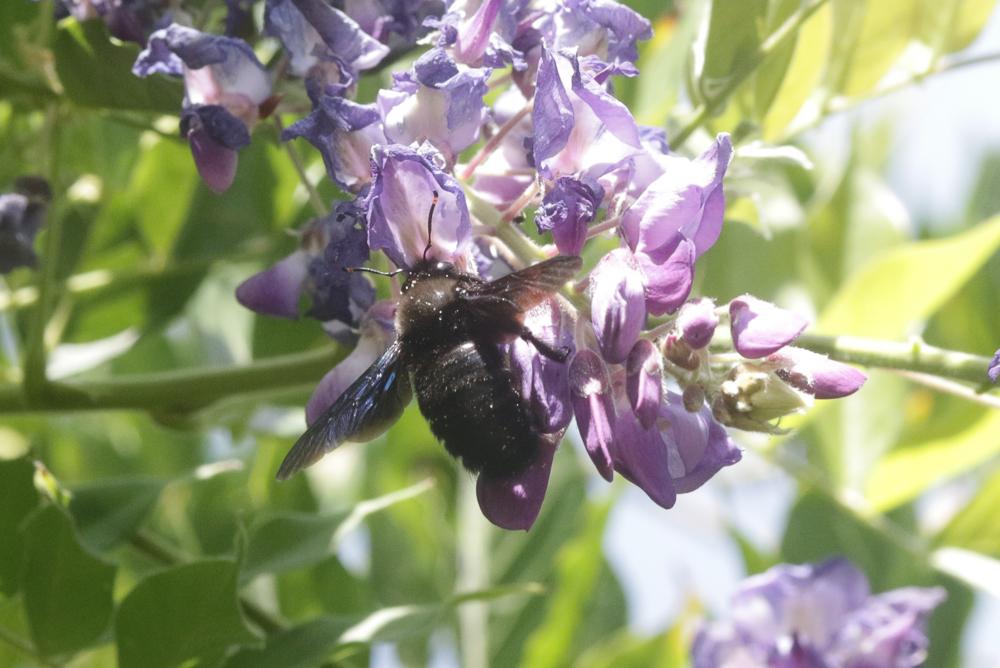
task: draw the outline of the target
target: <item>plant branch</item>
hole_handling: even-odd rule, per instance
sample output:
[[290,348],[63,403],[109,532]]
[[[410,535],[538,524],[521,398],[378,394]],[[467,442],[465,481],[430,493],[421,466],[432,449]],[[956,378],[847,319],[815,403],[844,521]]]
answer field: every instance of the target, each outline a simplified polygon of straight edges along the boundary
[[797,33],[802,26],[828,0],[814,0],[792,14],[766,38],[761,43],[756,51],[739,62],[735,70],[715,94],[709,96],[693,110],[691,118],[670,140],[671,147],[676,148],[683,144],[693,132],[712,116],[729,97],[774,51],[783,46],[786,41]]
[[275,113],[272,117],[277,131],[277,140],[284,148],[298,175],[301,182],[308,194],[310,202],[317,216],[326,217],[330,211],[323,201],[315,185],[311,182],[306,173],[303,162],[296,148],[291,142],[283,141],[281,137],[284,130],[279,114]]
[[893,342],[846,336],[827,336],[811,334],[803,334],[795,341],[795,345],[822,354],[839,361],[870,367],[909,371],[932,376],[984,385],[988,380],[986,372],[990,359],[986,357],[938,348],[919,340],[908,342]]
[[121,376],[105,380],[50,383],[43,397],[33,397],[24,393],[19,385],[0,385],[0,412],[104,410],[115,409],[140,409],[167,414],[192,412],[229,397],[263,391],[274,391],[318,381],[343,355],[343,351],[335,347],[326,347],[317,350],[263,359],[248,365],[186,369],[129,376]]

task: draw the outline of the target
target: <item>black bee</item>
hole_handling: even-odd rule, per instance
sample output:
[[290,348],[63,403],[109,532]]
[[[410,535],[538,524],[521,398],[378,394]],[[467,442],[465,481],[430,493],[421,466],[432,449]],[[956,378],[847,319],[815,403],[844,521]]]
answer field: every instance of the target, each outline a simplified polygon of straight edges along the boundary
[[[418,405],[433,433],[469,471],[499,478],[525,470],[538,455],[540,434],[527,406],[515,388],[510,369],[498,346],[520,337],[532,343],[542,355],[563,362],[570,351],[554,348],[539,340],[524,325],[524,313],[558,290],[579,271],[581,258],[559,256],[490,282],[457,270],[450,264],[427,259],[429,241],[421,261],[410,270],[402,288],[395,319],[397,337],[385,351],[299,438],[278,469],[279,481],[312,464],[345,441],[368,441],[378,436],[396,421],[416,390]],[[437,195],[435,191],[428,218],[429,240]]]

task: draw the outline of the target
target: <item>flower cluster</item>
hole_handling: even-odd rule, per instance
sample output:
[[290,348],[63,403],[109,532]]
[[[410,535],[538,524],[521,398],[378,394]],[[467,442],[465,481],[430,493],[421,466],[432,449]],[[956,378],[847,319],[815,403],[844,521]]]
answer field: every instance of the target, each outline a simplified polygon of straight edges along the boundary
[[692,650],[694,668],[749,668],[759,666],[779,666],[783,668],[907,668],[923,665],[928,644],[925,628],[930,614],[946,597],[942,588],[902,588],[872,596],[866,576],[846,559],[836,558],[814,565],[780,565],[746,580],[732,599],[727,618],[705,625],[697,635]]
[[15,192],[0,194],[0,274],[6,274],[19,267],[36,267],[37,257],[33,246],[35,238],[43,225],[51,195],[50,187],[44,179],[29,176],[19,178],[15,183]]
[[[806,407],[811,400],[849,395],[865,381],[862,373],[789,345],[807,324],[797,316],[747,295],[722,306],[690,296],[697,259],[711,248],[722,231],[725,200],[723,181],[734,151],[729,135],[721,134],[695,159],[671,152],[663,130],[641,126],[613,92],[614,77],[636,75],[637,42],[652,36],[649,21],[614,0],[451,0],[443,10],[420,0],[345,2],[340,10],[322,0],[267,0],[264,29],[285,47],[283,76],[302,78],[313,111],[285,130],[283,140],[305,139],[320,152],[329,177],[349,198],[303,231],[299,250],[238,288],[237,299],[258,313],[293,318],[303,312],[323,321],[334,336],[358,341],[354,352],[322,380],[309,404],[308,419],[314,421],[393,337],[393,300],[376,302],[370,280],[342,269],[360,266],[380,250],[400,270],[410,269],[425,255],[490,280],[529,259],[511,249],[531,242],[513,222],[532,209],[537,230],[553,240],[541,253],[579,255],[587,248],[618,246],[605,253],[570,296],[573,308],[549,300],[526,314],[525,326],[547,345],[572,351],[566,363],[543,356],[529,341],[513,340],[504,349],[516,387],[549,446],[526,471],[501,479],[479,476],[478,493],[483,513],[500,527],[528,529],[540,511],[556,446],[574,419],[597,471],[609,481],[617,471],[665,508],[741,457],[725,426],[771,431],[775,419]],[[134,67],[137,74],[166,73],[184,76],[187,92],[181,125],[202,176],[216,191],[227,189],[235,175],[236,151],[250,141],[252,125],[272,109],[271,77],[243,40],[206,34],[175,24],[153,33]],[[357,76],[420,38],[428,47],[367,105],[355,100]],[[430,240],[427,218],[433,199],[437,211]]]

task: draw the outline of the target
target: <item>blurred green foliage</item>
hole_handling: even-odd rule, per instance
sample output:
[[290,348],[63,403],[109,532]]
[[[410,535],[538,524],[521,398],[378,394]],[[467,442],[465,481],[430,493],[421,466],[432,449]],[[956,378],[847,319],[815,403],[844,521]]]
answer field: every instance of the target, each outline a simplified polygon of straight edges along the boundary
[[[591,492],[585,467],[569,442],[560,449],[542,516],[528,534],[498,532],[462,515],[466,484],[413,407],[376,443],[340,450],[315,477],[275,484],[272,474],[299,427],[308,385],[243,393],[185,412],[25,413],[0,419],[0,665],[245,666],[366,665],[374,643],[392,642],[404,664],[426,664],[432,635],[499,666],[685,666],[695,603],[658,636],[639,637],[627,629],[626,597],[601,548],[616,495]],[[932,75],[980,32],[995,3],[976,0],[688,1],[632,0],[654,22],[654,38],[641,46],[640,77],[618,82],[616,90],[641,122],[679,130],[703,106],[705,131],[733,131],[743,147],[782,149],[740,152],[730,171],[728,229],[700,266],[700,290],[723,301],[746,291],[771,300],[792,294],[812,303],[826,332],[900,338],[921,330],[934,345],[989,354],[1000,330],[1000,222],[997,195],[997,156],[987,165],[966,216],[915,233],[896,218],[897,201],[882,179],[886,129],[856,133],[847,164],[804,168],[801,134],[842,109],[894,87]],[[135,49],[110,41],[101,23],[51,22],[52,3],[0,2],[0,185],[24,173],[44,173],[54,180],[64,237],[56,273],[61,285],[47,333],[83,362],[62,373],[89,380],[236,364],[329,346],[318,326],[252,317],[231,299],[239,281],[290,251],[295,242],[287,232],[310,218],[306,194],[271,125],[260,127],[240,159],[238,179],[224,197],[209,193],[198,179],[187,148],[174,134],[181,92],[174,81],[130,75]],[[958,639],[977,590],[991,587],[979,573],[956,574],[934,558],[938,547],[960,548],[999,560],[1000,412],[876,372],[860,395],[809,415],[793,434],[764,451],[800,481],[801,496],[794,504],[777,554],[737,538],[749,573],[780,560],[805,561],[845,553],[867,572],[875,591],[910,584],[943,584],[950,594],[932,624],[932,666],[961,666]],[[0,379],[16,383],[37,301],[34,273],[19,270],[0,289]],[[937,534],[921,535],[914,506],[939,484],[958,477],[973,491]],[[389,74],[381,72],[360,84],[369,95]],[[205,1],[200,15],[218,17],[222,2]],[[317,155],[309,153],[309,175],[322,174]],[[32,460],[52,471],[47,487]],[[110,353],[90,344],[118,340]],[[773,42],[775,31],[791,26],[785,40]]]

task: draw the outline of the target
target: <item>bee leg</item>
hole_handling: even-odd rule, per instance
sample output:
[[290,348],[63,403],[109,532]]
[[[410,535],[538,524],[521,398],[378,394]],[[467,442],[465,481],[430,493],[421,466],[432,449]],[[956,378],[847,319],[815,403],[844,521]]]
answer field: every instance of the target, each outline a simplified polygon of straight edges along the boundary
[[564,346],[563,347],[555,348],[540,340],[528,329],[524,328],[521,332],[520,337],[534,345],[540,354],[555,361],[561,362],[565,362],[571,352],[569,348]]

